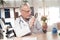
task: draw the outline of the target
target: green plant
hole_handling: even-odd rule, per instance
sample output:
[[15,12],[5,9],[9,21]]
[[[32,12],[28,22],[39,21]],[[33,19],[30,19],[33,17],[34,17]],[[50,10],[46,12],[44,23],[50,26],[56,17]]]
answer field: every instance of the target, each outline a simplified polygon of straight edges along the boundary
[[46,16],[42,16],[41,19],[44,23],[47,19],[47,17]]

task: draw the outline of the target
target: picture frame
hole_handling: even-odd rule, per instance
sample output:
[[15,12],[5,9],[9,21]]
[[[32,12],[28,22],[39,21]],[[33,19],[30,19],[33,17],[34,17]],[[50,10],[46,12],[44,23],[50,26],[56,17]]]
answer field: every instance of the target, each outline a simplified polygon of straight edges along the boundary
[[10,9],[6,8],[4,9],[5,13],[5,18],[10,18]]

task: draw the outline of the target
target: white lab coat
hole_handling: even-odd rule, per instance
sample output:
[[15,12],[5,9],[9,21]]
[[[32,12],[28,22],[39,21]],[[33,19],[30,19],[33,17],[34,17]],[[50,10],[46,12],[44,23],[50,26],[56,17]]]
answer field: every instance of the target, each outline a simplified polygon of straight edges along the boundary
[[31,33],[31,31],[29,27],[29,24],[25,21],[24,21],[22,17],[18,17],[20,18],[17,18],[15,23],[16,27],[15,25],[14,29],[17,37],[20,37],[25,35]]

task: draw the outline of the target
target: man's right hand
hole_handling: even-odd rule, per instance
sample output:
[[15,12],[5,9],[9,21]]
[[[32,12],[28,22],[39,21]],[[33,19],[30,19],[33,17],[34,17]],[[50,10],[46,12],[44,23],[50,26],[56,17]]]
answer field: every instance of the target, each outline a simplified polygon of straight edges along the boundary
[[33,15],[32,17],[29,21],[29,25],[31,29],[34,25],[35,19],[35,18]]

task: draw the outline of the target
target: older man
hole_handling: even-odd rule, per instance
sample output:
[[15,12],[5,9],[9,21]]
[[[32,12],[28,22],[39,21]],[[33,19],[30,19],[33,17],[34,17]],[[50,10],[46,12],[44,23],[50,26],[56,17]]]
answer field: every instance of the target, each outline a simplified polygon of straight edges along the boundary
[[[29,6],[30,5],[25,4],[23,5],[22,5],[20,10],[21,14],[18,21],[19,21],[20,26],[21,30],[23,28],[27,28],[28,26],[31,32],[29,33],[33,32],[34,33],[35,31],[35,34],[38,30],[37,27],[41,26],[40,25],[36,26],[36,24],[34,27],[34,25],[37,21],[35,23],[35,19],[37,19],[33,16],[31,16],[31,10]],[[39,22],[38,21],[38,23],[39,23]],[[36,31],[36,30],[37,30],[37,31]]]
[[[21,9],[20,13],[21,11],[21,16],[24,21],[28,23],[30,27],[32,27],[34,23],[35,18],[33,18],[35,17],[31,18],[31,10],[29,6],[30,5],[25,4],[23,5],[22,5]],[[30,17],[31,19],[30,24],[29,21]]]

